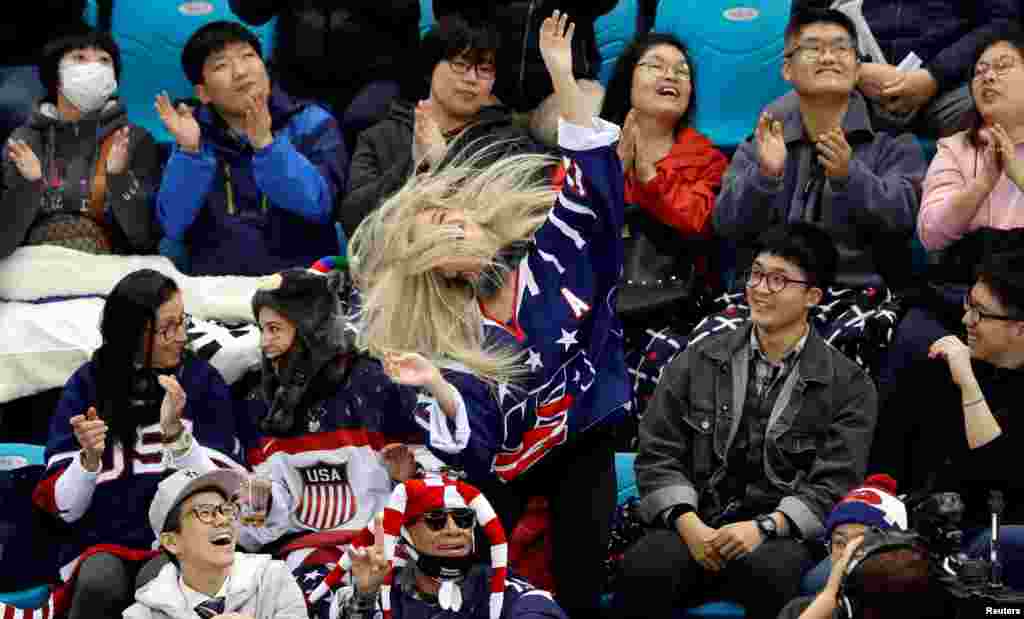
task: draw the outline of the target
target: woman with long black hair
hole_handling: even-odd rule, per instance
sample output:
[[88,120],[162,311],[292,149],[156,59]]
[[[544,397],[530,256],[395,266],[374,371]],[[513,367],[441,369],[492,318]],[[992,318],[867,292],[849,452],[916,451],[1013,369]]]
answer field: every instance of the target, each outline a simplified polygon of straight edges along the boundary
[[169,468],[209,470],[218,466],[241,469],[235,420],[228,388],[216,369],[186,351],[187,318],[180,291],[174,280],[146,268],[125,276],[108,296],[101,320],[102,345],[67,383],[52,421],[46,449],[47,472],[34,493],[36,505],[72,525],[59,553],[60,573],[66,593],[55,597],[54,613],[63,613],[63,604],[70,603],[70,619],[89,616],[118,616],[131,603],[136,572],[155,552],[151,550],[154,539],[146,512],[164,472]]

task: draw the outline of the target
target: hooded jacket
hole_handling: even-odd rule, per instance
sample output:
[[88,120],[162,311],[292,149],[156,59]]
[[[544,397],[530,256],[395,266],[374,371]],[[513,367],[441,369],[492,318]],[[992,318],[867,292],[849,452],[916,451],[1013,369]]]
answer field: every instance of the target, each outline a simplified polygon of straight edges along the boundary
[[[271,559],[269,555],[255,555],[236,553],[225,597],[225,613],[238,613],[258,619],[307,619],[308,615],[302,592],[285,563]],[[195,619],[197,615],[189,603],[180,585],[180,570],[172,562],[164,566],[156,577],[137,591],[135,595],[136,602],[123,612],[124,619]]]
[[329,220],[338,194],[344,190],[348,160],[337,122],[323,107],[295,100],[275,85],[269,103],[274,142],[256,151],[244,137],[238,136],[212,108],[205,104],[194,113],[201,129],[201,151],[192,154],[175,147],[167,164],[157,198],[157,215],[167,237],[189,244],[193,275],[266,275],[292,267],[309,265],[324,256],[338,254],[337,233]]
[[160,175],[159,151],[153,138],[145,129],[129,123],[125,107],[113,98],[99,111],[74,122],[62,120],[56,107],[49,103],[42,103],[26,125],[16,129],[10,138],[26,141],[39,159],[44,177],[38,182],[28,182],[9,159],[5,148],[3,163],[5,188],[0,226],[0,259],[5,258],[32,236],[46,237],[45,227],[60,220],[84,218],[103,141],[114,132],[124,127],[130,127],[128,164],[123,174],[106,174],[106,199],[104,213],[114,254],[153,254],[159,237],[151,203]]
[[336,114],[342,114],[349,101],[370,81],[385,79],[400,79],[413,47],[418,43],[420,13],[418,0],[229,0],[232,11],[249,24],[261,26],[277,15],[276,40],[273,56],[273,71],[285,89],[292,94],[330,102]]
[[[384,199],[399,189],[414,171],[412,152],[414,120],[414,105],[408,101],[395,101],[388,118],[360,134],[352,160],[350,190],[340,206],[338,219],[350,237],[363,219],[378,207]],[[501,105],[482,107],[477,121],[464,129],[449,142],[449,151],[441,165],[445,165],[455,156],[477,152],[499,143],[506,143],[490,157],[485,158],[484,164],[506,155],[535,151],[539,149],[531,140],[526,130],[514,123],[511,109]]]

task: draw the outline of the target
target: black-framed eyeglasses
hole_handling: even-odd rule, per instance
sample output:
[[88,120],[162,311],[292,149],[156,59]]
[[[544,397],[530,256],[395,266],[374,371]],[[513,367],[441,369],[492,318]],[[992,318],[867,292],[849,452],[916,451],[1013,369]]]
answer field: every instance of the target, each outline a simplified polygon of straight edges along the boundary
[[214,524],[216,515],[218,514],[228,521],[233,521],[237,519],[239,515],[239,508],[236,503],[228,501],[218,505],[208,504],[202,504],[194,506],[189,511],[196,519],[205,524]]
[[1024,321],[1024,317],[989,313],[982,310],[975,304],[972,301],[969,293],[963,296],[963,307],[966,319],[969,324],[973,325],[985,319],[1001,321]]
[[156,331],[164,343],[169,343],[173,341],[179,331],[183,329],[186,333],[193,323],[191,315],[185,313],[177,320]]
[[747,288],[757,288],[765,280],[770,293],[778,293],[790,285],[801,285],[807,287],[813,287],[812,283],[802,280],[792,279],[781,273],[775,272],[767,272],[756,268],[746,272],[741,275],[741,281],[745,281]]
[[636,66],[645,68],[659,77],[667,77],[671,76],[680,81],[690,81],[691,77],[691,72],[690,68],[687,64],[682,63],[672,66],[668,66],[659,62],[647,61],[638,62]]
[[471,69],[475,69],[478,78],[484,80],[493,80],[496,76],[496,65],[492,63],[479,63],[473,64],[457,58],[447,61],[452,71],[459,75],[466,75]]
[[449,509],[436,510],[424,513],[420,518],[431,531],[438,532],[443,530],[447,525],[449,515],[457,527],[461,529],[470,529],[475,525],[476,519],[476,514],[471,508],[453,508]]
[[840,40],[829,44],[818,42],[797,45],[784,55],[786,59],[798,54],[805,61],[811,63],[817,63],[825,52],[830,52],[836,58],[842,60],[849,60],[857,56],[857,50],[852,41],[848,40]]
[[972,81],[976,81],[982,79],[990,70],[994,71],[996,76],[1002,77],[1009,73],[1018,63],[1016,58],[1010,54],[1006,54],[996,59],[993,63],[983,62],[979,62],[974,68],[974,73]]

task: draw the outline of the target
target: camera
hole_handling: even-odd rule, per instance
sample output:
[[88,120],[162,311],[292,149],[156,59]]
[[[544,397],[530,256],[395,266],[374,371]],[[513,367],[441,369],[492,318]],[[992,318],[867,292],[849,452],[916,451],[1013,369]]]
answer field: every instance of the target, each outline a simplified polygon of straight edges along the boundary
[[[963,535],[961,527],[965,506],[958,493],[944,492],[907,500],[911,515],[910,520],[911,528],[927,541],[933,569],[933,577],[952,598],[959,616],[985,616],[985,608],[1024,608],[1024,592],[1011,589],[1002,583],[1001,574],[1002,563],[996,554],[996,562],[981,558],[970,558],[962,551]],[[998,519],[1003,509],[1003,501],[1001,492],[993,491],[988,504],[996,518],[998,532]],[[998,551],[998,534],[994,545]]]

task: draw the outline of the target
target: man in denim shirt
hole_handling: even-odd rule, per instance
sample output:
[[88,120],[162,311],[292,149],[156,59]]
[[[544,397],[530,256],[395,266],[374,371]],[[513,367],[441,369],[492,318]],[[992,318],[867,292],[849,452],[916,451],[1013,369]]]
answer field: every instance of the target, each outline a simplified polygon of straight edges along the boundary
[[[785,604],[798,593],[800,577],[812,558],[807,541],[821,536],[825,519],[835,502],[863,478],[876,418],[877,393],[865,371],[826,343],[809,322],[809,309],[819,303],[836,270],[837,251],[827,233],[804,223],[769,229],[759,240],[759,250],[749,272],[743,276],[752,324],[693,342],[666,370],[641,422],[636,472],[641,496],[641,517],[664,529],[652,531],[625,555],[620,599],[623,612],[665,617],[675,603],[694,603],[710,597],[733,599],[744,605],[748,618],[774,618]],[[650,590],[668,593],[652,599]]]

